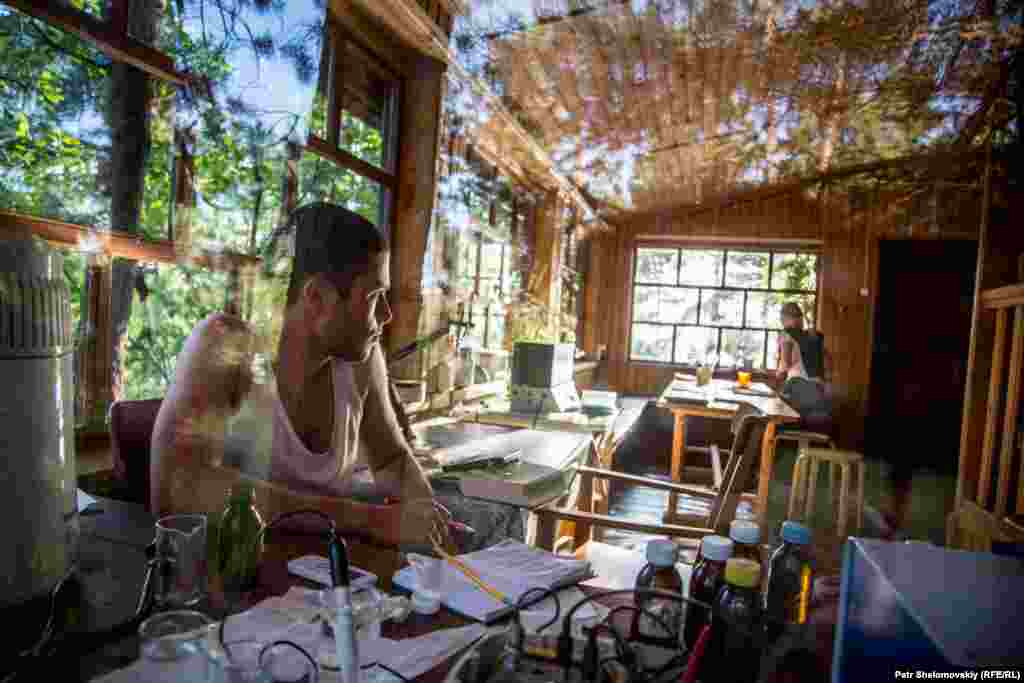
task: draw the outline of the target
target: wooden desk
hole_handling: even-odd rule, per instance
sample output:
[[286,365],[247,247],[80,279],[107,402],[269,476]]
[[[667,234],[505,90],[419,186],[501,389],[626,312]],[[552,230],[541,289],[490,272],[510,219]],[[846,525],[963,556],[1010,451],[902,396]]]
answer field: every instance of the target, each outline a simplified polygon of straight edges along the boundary
[[[87,629],[96,630],[121,623],[132,616],[143,582],[145,567],[145,547],[153,539],[155,519],[141,505],[99,497],[97,506],[103,513],[81,516],[80,571],[87,603],[84,610]],[[287,573],[286,561],[308,553],[326,554],[324,537],[317,535],[297,535],[272,532],[268,537],[267,549],[259,572],[259,585],[234,612],[243,611],[270,596],[284,594],[292,586],[315,588],[320,586]],[[139,640],[133,637],[114,642],[74,664],[75,673],[61,679],[88,681],[129,665],[139,658]],[[402,559],[397,549],[380,547],[353,540],[348,543],[350,558],[353,564],[377,574],[379,589],[391,591],[393,573],[402,565]],[[382,625],[382,636],[398,640],[418,636],[438,629],[466,625],[472,622],[443,608],[439,613],[428,618],[412,614],[406,622],[399,624],[388,622]],[[214,592],[196,607],[217,620],[230,614],[221,596]],[[453,657],[415,680],[427,683],[441,682],[457,658]]]
[[[770,397],[734,393],[735,381],[729,380],[713,379],[710,385],[710,396],[726,400],[713,401],[705,405],[674,403],[665,399],[666,394],[676,385],[696,388],[695,379],[674,379],[661,394],[656,405],[670,411],[674,417],[671,475],[674,481],[682,483],[685,454],[686,417],[693,416],[732,420],[740,402],[752,405],[762,412],[768,419],[762,442],[761,459],[756,505],[756,515],[761,528],[761,539],[767,538],[767,508],[769,485],[773,470],[774,441],[777,425],[799,421],[800,415],[776,394]],[[665,523],[676,523],[678,494],[670,493],[668,505],[664,518]]]
[[[623,407],[607,416],[590,417],[579,411],[556,413],[540,413],[534,415],[512,412],[507,397],[498,397],[489,400],[462,419],[468,422],[552,431],[565,431],[592,434],[594,438],[594,459],[599,467],[614,469],[616,451],[627,433],[631,430],[642,413],[646,401],[619,399]],[[578,510],[603,514],[608,513],[610,491],[607,481],[600,481],[596,487],[580,496],[577,481],[566,500],[560,501],[561,506],[575,506]],[[574,521],[561,521],[557,531],[531,519],[530,540],[539,547],[555,548],[560,538],[567,536],[579,537],[589,535],[590,529],[577,530]],[[600,540],[600,531],[596,540]]]

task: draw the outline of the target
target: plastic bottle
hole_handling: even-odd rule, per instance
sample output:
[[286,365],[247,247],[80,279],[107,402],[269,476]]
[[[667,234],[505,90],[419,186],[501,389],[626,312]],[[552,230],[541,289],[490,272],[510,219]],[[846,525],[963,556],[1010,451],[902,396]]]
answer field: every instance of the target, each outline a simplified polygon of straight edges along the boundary
[[[673,631],[668,633],[651,618],[639,612],[635,614],[632,629],[634,638],[646,643],[676,649],[679,645],[679,635],[682,625],[682,602],[654,596],[637,594],[635,598],[636,606],[661,618]],[[677,546],[669,539],[653,539],[647,545],[646,552],[648,563],[641,571],[636,580],[636,589],[655,589],[681,594],[683,590],[683,580],[676,568]]]
[[[725,567],[733,552],[733,543],[730,539],[720,536],[705,536],[701,544],[700,558],[695,565],[690,580],[688,597],[709,604],[713,603],[724,582]],[[692,649],[709,617],[708,610],[690,603],[686,605],[683,640],[688,651]]]
[[713,612],[710,640],[700,675],[701,680],[718,683],[755,683],[759,675],[763,637],[760,596],[758,591],[761,569],[758,563],[742,558],[733,558],[727,561],[725,573],[725,583],[712,606]]
[[781,634],[787,624],[798,625],[806,624],[813,589],[814,567],[808,548],[811,538],[811,533],[807,526],[794,521],[785,521],[782,526],[782,544],[773,552],[769,561],[764,598],[764,608],[769,620],[766,625],[766,631],[771,639]]
[[760,529],[758,525],[751,521],[736,518],[730,525],[730,538],[734,541],[733,557],[748,559],[761,565],[762,559],[760,548]]
[[264,525],[262,518],[254,502],[254,489],[252,485],[241,483],[232,487],[226,507],[221,517],[218,532],[218,570],[222,580],[225,592],[229,595],[241,593],[255,585],[257,569],[262,551],[262,532]]

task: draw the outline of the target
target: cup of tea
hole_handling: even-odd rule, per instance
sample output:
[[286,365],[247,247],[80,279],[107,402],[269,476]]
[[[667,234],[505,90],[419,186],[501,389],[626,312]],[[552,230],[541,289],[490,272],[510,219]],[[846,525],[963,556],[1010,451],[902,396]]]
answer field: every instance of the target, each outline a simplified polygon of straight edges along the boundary
[[749,387],[751,380],[751,372],[739,371],[737,373],[737,380],[738,384],[742,387]]

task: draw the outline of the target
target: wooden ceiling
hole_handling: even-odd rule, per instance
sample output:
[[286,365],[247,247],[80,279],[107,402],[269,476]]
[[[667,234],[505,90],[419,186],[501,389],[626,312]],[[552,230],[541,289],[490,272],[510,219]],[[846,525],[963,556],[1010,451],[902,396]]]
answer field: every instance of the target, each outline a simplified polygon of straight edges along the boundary
[[[476,34],[466,41],[479,63],[484,53],[487,66],[482,69],[505,105],[531,132],[556,165],[611,222],[618,222],[634,212],[649,212],[663,206],[702,203],[727,192],[775,178],[761,156],[759,166],[743,153],[754,142],[774,151],[778,135],[768,84],[775,93],[796,69],[797,59],[771,46],[776,16],[782,16],[784,0],[768,5],[691,0],[664,0],[648,3],[612,1],[593,9],[545,8],[554,13],[545,20],[534,1],[535,20],[505,31],[481,28],[503,22],[481,19],[485,9],[512,12],[513,6],[531,3],[497,0],[472,15]],[[500,125],[489,121],[484,124],[491,139],[501,139]]]
[[494,68],[503,87],[506,103],[534,125],[539,141],[562,170],[612,213],[656,210],[660,205],[697,204],[728,190],[735,190],[746,170],[734,153],[744,144],[767,134],[767,115],[751,114],[766,102],[766,84],[787,71],[781,55],[766,51],[765,26],[751,23],[749,17],[709,16],[680,29],[677,5],[638,15],[631,4],[615,4],[599,12],[578,16],[498,38],[490,46]]

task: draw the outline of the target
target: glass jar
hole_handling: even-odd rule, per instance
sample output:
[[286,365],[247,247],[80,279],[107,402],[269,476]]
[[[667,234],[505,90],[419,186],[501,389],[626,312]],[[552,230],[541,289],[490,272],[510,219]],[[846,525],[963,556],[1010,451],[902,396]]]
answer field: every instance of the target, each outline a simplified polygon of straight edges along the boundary
[[[652,595],[643,595],[638,593],[635,598],[636,607],[658,617],[672,630],[668,632],[653,619],[640,611],[635,614],[633,624],[633,636],[641,642],[677,649],[682,625],[682,602]],[[636,580],[636,589],[654,589],[683,595],[683,580],[676,567],[677,546],[669,539],[655,539],[648,543],[646,552],[648,563],[641,571]]]

